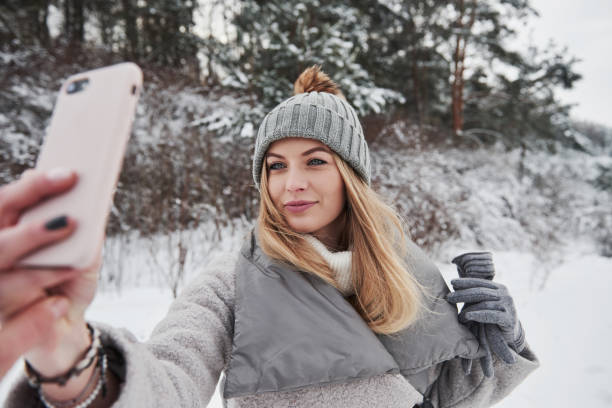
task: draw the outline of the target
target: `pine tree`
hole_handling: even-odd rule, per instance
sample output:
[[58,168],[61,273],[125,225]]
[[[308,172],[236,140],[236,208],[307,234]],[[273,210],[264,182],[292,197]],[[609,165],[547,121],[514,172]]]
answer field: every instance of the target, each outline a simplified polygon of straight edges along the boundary
[[27,0],[23,1],[9,0],[5,0],[0,3],[0,46],[28,46],[37,45],[45,47],[49,45],[50,36],[47,21],[50,0]]
[[[553,117],[554,113],[564,114],[568,113],[554,100],[554,88],[559,85],[569,87],[580,77],[572,71],[572,59],[560,60],[557,55],[549,59],[540,50],[532,49],[532,55],[528,56],[511,49],[507,41],[517,35],[514,26],[525,21],[537,13],[531,6],[528,0],[454,0],[451,14],[447,17],[451,21],[449,35],[452,56],[451,99],[452,129],[455,135],[461,134],[465,129],[478,128],[474,131],[491,135],[512,133],[514,128],[516,135],[526,135],[526,130],[520,128],[527,124],[526,117],[532,117],[533,107],[545,105],[551,111],[546,114]],[[494,116],[517,122],[506,128],[495,125]],[[528,88],[541,85],[547,91],[545,96]],[[518,71],[518,79],[510,80],[504,72]],[[543,76],[533,75],[548,64],[552,64]],[[481,102],[486,99],[490,102],[497,98],[494,103],[487,105]],[[549,119],[550,130],[555,128]]]
[[483,139],[502,139],[506,145],[526,148],[552,146],[551,142],[558,141],[565,143],[572,143],[568,133],[571,126],[569,119],[569,107],[561,103],[556,96],[556,90],[560,87],[569,89],[582,77],[573,70],[577,60],[568,55],[566,50],[560,50],[551,44],[544,51],[533,46],[513,64],[517,74],[498,72],[493,74],[491,80],[480,70],[474,73],[468,80],[466,85],[467,93],[471,96],[467,99],[465,108],[467,132],[479,136]]
[[368,17],[347,2],[311,0],[292,2],[246,0],[240,2],[240,10],[233,22],[237,29],[236,56],[230,56],[225,62],[229,75],[224,84],[250,90],[255,93],[268,109],[291,95],[293,82],[306,67],[317,63],[339,84],[346,97],[361,114],[382,111],[387,105],[403,101],[402,95],[397,91],[379,86],[359,61],[359,56],[367,52],[368,42],[367,22]]
[[360,54],[359,60],[380,86],[398,91],[405,97],[404,104],[417,119],[420,124],[433,122],[444,116],[446,111],[445,102],[446,83],[448,79],[448,63],[438,49],[446,40],[447,33],[443,26],[443,13],[448,2],[440,0],[416,0],[412,1],[390,0],[386,1],[374,0],[360,0],[351,2],[368,16],[367,22],[368,42],[367,52]]

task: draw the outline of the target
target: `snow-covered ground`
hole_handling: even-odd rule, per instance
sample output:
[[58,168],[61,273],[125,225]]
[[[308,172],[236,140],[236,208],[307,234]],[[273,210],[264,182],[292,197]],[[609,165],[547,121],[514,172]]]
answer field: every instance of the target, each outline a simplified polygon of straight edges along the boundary
[[[529,377],[509,396],[496,406],[505,408],[516,407],[574,407],[579,406],[612,407],[612,355],[609,350],[612,333],[612,316],[609,312],[612,306],[610,295],[612,291],[612,259],[593,255],[586,246],[577,245],[569,249],[563,256],[562,262],[547,272],[547,278],[533,279],[539,275],[538,264],[531,255],[517,252],[493,252],[496,269],[496,280],[507,285],[514,298],[520,318],[526,331],[528,342],[539,358],[541,367]],[[438,264],[446,278],[456,277],[454,265]]]
[[[510,251],[493,253],[496,269],[496,280],[507,285],[514,298],[530,344],[541,361],[541,367],[534,373],[509,396],[497,406],[505,408],[516,407],[572,407],[576,406],[603,407],[612,407],[612,353],[608,352],[612,330],[612,314],[608,313],[612,305],[612,259],[594,255],[590,246],[577,244],[565,251],[556,265],[546,272],[542,272],[543,266],[530,254]],[[171,301],[169,289],[145,288],[123,289],[120,295],[113,293],[99,293],[88,313],[88,318],[131,329],[138,338],[145,340],[156,323],[163,318]],[[0,385],[0,405],[4,399],[10,383],[22,366],[17,365]],[[448,281],[457,275],[453,264],[437,262],[438,266]],[[218,391],[211,400],[209,407],[222,407]],[[456,253],[476,248],[457,248],[447,252]]]

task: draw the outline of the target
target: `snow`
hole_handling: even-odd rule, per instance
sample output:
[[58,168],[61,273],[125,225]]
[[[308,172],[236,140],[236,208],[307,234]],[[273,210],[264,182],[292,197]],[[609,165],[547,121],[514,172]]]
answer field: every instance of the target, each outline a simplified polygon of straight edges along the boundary
[[[586,406],[597,407],[609,407],[612,402],[612,394],[609,390],[609,384],[612,379],[612,356],[606,352],[608,340],[612,334],[612,317],[604,312],[612,306],[608,296],[612,287],[612,259],[591,254],[587,245],[577,243],[565,252],[558,265],[547,271],[532,255],[518,251],[492,252],[496,268],[495,280],[506,285],[513,297],[530,346],[539,358],[541,366],[524,381],[513,393],[495,406],[504,408],[549,406],[560,407]],[[448,282],[457,276],[453,264],[437,264]],[[454,253],[460,253],[470,248],[462,248]]]
[[[612,259],[594,255],[590,243],[577,242],[565,249],[556,265],[547,270],[532,254],[515,251],[492,251],[496,269],[496,280],[506,285],[513,297],[530,345],[540,359],[541,367],[532,374],[509,396],[496,406],[501,408],[550,406],[559,407],[588,406],[593,408],[612,406],[612,392],[609,386],[612,381],[612,354],[607,352],[609,341],[612,336],[612,316],[607,312],[612,305],[609,295],[612,290]],[[121,294],[110,292],[99,293],[88,311],[88,319],[128,328],[141,340],[146,339],[157,322],[164,317],[172,298],[168,289],[136,287],[122,290]],[[10,383],[22,367],[18,363],[0,385],[0,405],[6,396]],[[456,276],[455,266],[446,260],[436,262],[448,282]],[[221,408],[221,400],[217,390],[208,407]],[[457,246],[446,251],[457,254],[474,248]]]
[[[419,129],[408,121],[396,121],[386,127],[371,146],[374,181],[383,198],[387,196],[409,222],[416,242],[426,247],[449,280],[456,276],[453,265],[446,263],[457,253],[472,250],[492,250],[497,267],[497,280],[507,284],[515,298],[528,339],[543,365],[499,406],[612,406],[610,353],[602,353],[612,332],[612,319],[603,313],[611,306],[608,297],[611,287],[612,259],[598,256],[593,244],[600,246],[599,253],[612,253],[611,181],[604,171],[612,167],[608,138],[590,145],[579,135],[575,136],[590,154],[560,148],[556,153],[508,151],[497,147],[447,148],[440,144],[431,149],[419,135]],[[235,227],[230,220],[227,231],[217,225],[201,223],[198,230],[141,239],[130,232],[107,239],[100,291],[87,317],[131,329],[140,340],[146,339],[156,322],[162,319],[172,298],[169,286],[177,282],[179,289],[214,252],[237,250],[244,225]],[[164,142],[176,149],[186,146],[183,134],[219,130],[212,152],[230,160],[233,146],[248,145],[265,111],[245,93],[210,92],[198,86],[178,87],[149,82],[143,93],[134,127],[133,142],[143,151]],[[28,87],[15,80],[6,92],[23,110],[0,112],[1,142],[12,163],[31,164],[49,118],[59,83],[46,73],[27,79]],[[342,63],[341,87],[354,97],[356,108],[381,108],[400,95],[367,83],[367,72],[350,58]],[[16,54],[0,53],[0,61],[26,67],[28,59]],[[187,247],[184,275],[179,274],[177,239]],[[194,209],[217,220],[218,210],[208,202]],[[249,81],[241,71],[225,78],[239,88]],[[351,42],[337,32],[342,41],[326,51],[333,54]],[[0,382],[0,406],[11,381]],[[224,187],[222,196],[232,195],[238,185],[232,184]],[[278,99],[287,96],[276,88],[269,89]],[[0,165],[0,176],[8,177],[8,171]],[[211,406],[221,406],[217,396]]]
[[241,137],[246,138],[251,138],[255,136],[255,130],[253,124],[250,122],[246,122],[248,123],[245,123],[241,130],[240,135]]

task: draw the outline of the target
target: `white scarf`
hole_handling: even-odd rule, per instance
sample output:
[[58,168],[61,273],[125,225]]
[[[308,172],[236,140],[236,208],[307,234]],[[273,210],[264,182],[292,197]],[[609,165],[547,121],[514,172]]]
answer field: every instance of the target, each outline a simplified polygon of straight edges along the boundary
[[316,238],[310,234],[306,234],[304,237],[324,259],[335,274],[335,280],[341,293],[346,297],[354,293],[351,281],[351,269],[352,251],[347,251],[333,252],[329,251],[327,247]]

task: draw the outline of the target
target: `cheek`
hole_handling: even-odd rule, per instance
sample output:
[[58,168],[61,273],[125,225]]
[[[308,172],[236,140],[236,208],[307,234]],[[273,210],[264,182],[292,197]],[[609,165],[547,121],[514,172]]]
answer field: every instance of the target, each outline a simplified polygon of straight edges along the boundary
[[344,209],[346,199],[345,190],[344,184],[341,177],[339,173],[332,176],[328,176],[324,182],[327,187],[326,191],[326,195],[329,199],[330,204],[334,210],[340,211]]
[[274,177],[268,178],[268,193],[272,200],[275,204],[276,205],[281,198],[282,190],[283,192],[282,184],[278,176]]
[[341,187],[337,192],[335,204],[335,207],[338,212],[342,212],[345,208],[346,198],[343,186],[341,186]]

